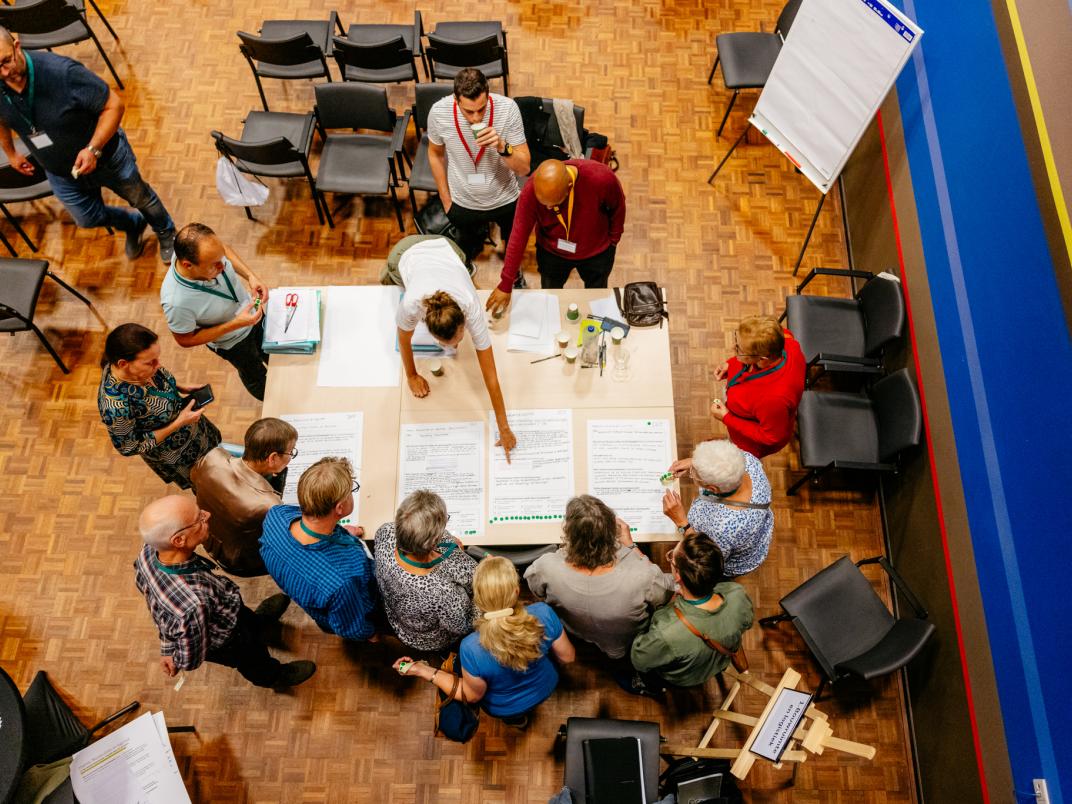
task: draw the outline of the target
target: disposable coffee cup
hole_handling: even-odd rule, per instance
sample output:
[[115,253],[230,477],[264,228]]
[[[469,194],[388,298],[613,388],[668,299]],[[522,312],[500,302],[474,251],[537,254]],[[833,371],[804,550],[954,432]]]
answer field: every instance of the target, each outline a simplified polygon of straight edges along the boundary
[[489,126],[483,122],[479,122],[477,123],[471,124],[470,128],[473,134],[474,138],[478,137],[481,132]]
[[563,354],[566,361],[571,364],[576,362],[577,358],[579,355],[579,348],[572,346],[564,350]]
[[434,376],[442,376],[444,372],[443,362],[439,359],[433,359],[428,362],[429,369]]
[[625,330],[621,327],[614,327],[611,331],[612,344],[619,345],[625,337]]
[[570,321],[574,321],[578,320],[580,316],[578,304],[572,302],[568,307],[567,311],[566,316]]
[[564,331],[562,331],[557,334],[556,338],[559,349],[566,349],[570,343],[571,337],[569,333]]

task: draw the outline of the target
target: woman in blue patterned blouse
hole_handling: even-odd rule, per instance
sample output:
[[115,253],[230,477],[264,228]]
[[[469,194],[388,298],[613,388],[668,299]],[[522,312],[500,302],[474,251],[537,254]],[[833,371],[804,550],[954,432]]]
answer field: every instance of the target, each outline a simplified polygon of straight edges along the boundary
[[697,445],[691,458],[676,461],[669,469],[678,477],[687,476],[697,483],[699,494],[686,514],[679,494],[671,489],[665,493],[663,503],[664,513],[673,520],[681,536],[694,531],[705,535],[715,543],[722,553],[725,577],[733,578],[754,571],[767,557],[773,533],[774,519],[770,509],[771,488],[760,461],[751,454],[744,452],[727,439],[706,441]]
[[102,364],[103,372],[98,394],[98,409],[114,446],[122,455],[139,455],[165,483],[173,482],[183,489],[190,488],[190,470],[200,458],[220,443],[222,435],[213,423],[192,405],[184,405],[181,393],[188,393],[199,387],[179,385],[173,375],[160,365],[160,347],[156,333],[138,324],[128,323],[117,327],[107,336]]

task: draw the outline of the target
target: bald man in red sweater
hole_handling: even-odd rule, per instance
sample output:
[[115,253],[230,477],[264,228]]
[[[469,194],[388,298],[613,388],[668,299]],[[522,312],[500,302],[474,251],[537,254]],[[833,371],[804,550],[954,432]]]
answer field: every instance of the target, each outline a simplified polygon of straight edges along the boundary
[[730,440],[741,449],[761,459],[782,449],[792,439],[797,410],[804,389],[806,364],[801,348],[790,332],[786,330],[773,318],[753,317],[742,321],[735,335],[735,355],[716,369],[716,379],[725,379],[727,386],[725,403],[717,398],[711,405],[711,414],[726,426]]
[[498,313],[507,306],[532,228],[537,228],[536,253],[542,288],[562,288],[575,266],[586,288],[605,288],[614,263],[616,246],[622,236],[626,210],[625,196],[618,179],[608,167],[590,159],[565,160],[548,160],[542,163],[521,191],[499,285],[491,294],[486,305],[489,312]]

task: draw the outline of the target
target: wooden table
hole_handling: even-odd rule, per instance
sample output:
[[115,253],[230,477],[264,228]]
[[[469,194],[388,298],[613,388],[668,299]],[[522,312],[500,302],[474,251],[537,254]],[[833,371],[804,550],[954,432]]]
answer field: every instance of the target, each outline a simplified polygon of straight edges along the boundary
[[[417,355],[418,370],[428,381],[432,392],[422,400],[411,395],[403,375],[397,388],[335,388],[317,386],[319,353],[310,356],[274,355],[270,363],[263,415],[363,411],[364,421],[359,519],[370,536],[380,524],[392,520],[397,503],[400,424],[448,421],[488,421],[492,408],[479,370],[471,338],[465,337],[455,359],[444,359],[444,375],[435,378],[422,364],[426,358]],[[610,345],[604,374],[558,358],[532,365],[540,355],[507,351],[508,316],[491,324],[491,338],[499,378],[507,409],[543,409],[566,408],[573,410],[575,493],[582,493],[587,485],[586,424],[589,419],[648,418],[670,421],[671,455],[677,455],[668,327],[633,329],[622,344],[630,353],[630,377],[625,382],[614,380]],[[560,524],[544,522],[527,524],[486,524],[482,535],[465,537],[468,545],[517,545],[559,542]],[[571,301],[579,304],[583,316],[592,300],[608,297],[610,290],[547,290],[560,298],[561,328],[576,338],[580,323],[565,321],[565,312]],[[668,540],[668,534],[634,533],[638,541]],[[360,358],[360,349],[355,347],[355,360]],[[325,301],[330,290],[321,291]],[[490,291],[480,291],[484,300]]]

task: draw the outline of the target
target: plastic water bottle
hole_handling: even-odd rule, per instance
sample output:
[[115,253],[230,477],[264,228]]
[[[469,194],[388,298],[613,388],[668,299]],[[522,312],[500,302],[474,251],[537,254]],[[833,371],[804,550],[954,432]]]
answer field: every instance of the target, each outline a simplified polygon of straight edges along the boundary
[[599,355],[599,335],[594,325],[588,324],[585,329],[582,336],[581,357],[582,364],[587,365],[594,365],[598,363]]

